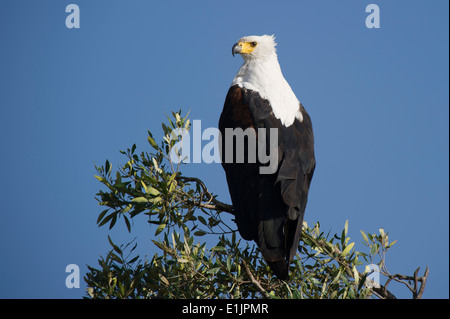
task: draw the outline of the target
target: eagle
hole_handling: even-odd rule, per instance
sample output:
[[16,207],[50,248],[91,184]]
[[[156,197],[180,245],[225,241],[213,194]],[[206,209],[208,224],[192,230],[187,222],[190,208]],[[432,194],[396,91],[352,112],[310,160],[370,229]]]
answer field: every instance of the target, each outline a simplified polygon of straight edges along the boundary
[[[310,117],[283,76],[278,60],[274,35],[244,36],[232,46],[232,55],[240,54],[244,60],[228,91],[219,122],[222,164],[225,174],[239,232],[245,240],[252,240],[256,243],[264,258],[276,276],[283,281],[289,277],[289,267],[298,249],[310,185],[316,164],[314,152],[314,136]],[[267,161],[262,161],[259,157],[254,161],[256,151],[260,155],[260,148],[266,152],[274,149],[274,162],[273,169],[267,169]],[[227,135],[227,130],[238,130],[245,132],[244,143],[238,141],[237,135]],[[236,154],[239,147],[244,148],[244,157],[239,160]],[[249,144],[256,141],[256,150]]]

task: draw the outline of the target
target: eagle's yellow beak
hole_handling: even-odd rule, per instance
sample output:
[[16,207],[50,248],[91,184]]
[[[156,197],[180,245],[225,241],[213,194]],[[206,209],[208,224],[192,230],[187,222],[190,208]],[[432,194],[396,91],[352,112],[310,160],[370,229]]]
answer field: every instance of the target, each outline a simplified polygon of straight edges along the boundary
[[245,54],[250,54],[254,49],[256,45],[254,42],[239,42],[235,44],[234,43],[232,50],[233,57],[236,54],[234,53]]

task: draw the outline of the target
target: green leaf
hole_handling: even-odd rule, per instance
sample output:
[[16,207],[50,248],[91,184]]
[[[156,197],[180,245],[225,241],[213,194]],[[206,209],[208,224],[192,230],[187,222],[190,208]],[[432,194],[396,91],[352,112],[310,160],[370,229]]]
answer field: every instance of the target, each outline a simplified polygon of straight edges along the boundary
[[[152,138],[154,137],[148,136],[148,141],[151,146],[156,150],[158,150],[158,146],[154,139]],[[149,133],[150,135],[150,132]]]
[[121,176],[120,172],[117,171],[116,174],[116,183],[121,183]]
[[114,253],[113,252],[109,252],[111,253],[109,254],[110,258],[120,264],[122,263],[122,261],[120,257]]
[[116,213],[115,213],[112,218],[110,224],[109,229],[112,229],[114,226],[117,220],[117,218],[118,214]]
[[207,223],[205,219],[203,218],[205,217],[199,216],[198,215],[198,220],[203,224],[206,226],[207,226]]
[[128,232],[131,232],[131,226],[129,220],[125,215],[124,218]]
[[350,244],[342,251],[341,256],[345,256],[350,252],[354,245],[354,242]]
[[395,241],[391,242],[387,248],[389,248],[393,246],[397,241],[398,240],[393,240]]
[[154,204],[162,201],[162,199],[159,195],[158,197],[152,198],[148,200],[150,203],[154,203]]
[[121,212],[123,214],[129,211],[130,211],[133,206],[133,205],[130,204],[126,206]]
[[348,290],[348,295],[350,299],[355,299],[355,292],[353,288],[354,287],[350,287],[349,292]]
[[119,254],[122,254],[122,250],[116,245],[114,244],[109,235],[108,236],[108,240],[111,246],[113,247],[114,251],[115,251]]
[[369,241],[367,235],[363,232],[365,231],[360,230],[362,236],[364,240],[368,245],[369,243]]
[[359,273],[357,269],[356,270],[356,266],[353,266],[353,267],[352,271],[353,269],[354,280],[355,284],[358,285],[359,283]]
[[105,180],[105,178],[95,175],[94,176],[95,178],[99,180],[99,181],[103,183]]
[[151,241],[157,246],[157,247],[166,252],[171,253],[171,249],[164,244],[156,241],[154,240]]
[[110,209],[105,209],[107,210],[103,210],[99,215],[97,220],[97,224],[99,224],[105,215],[109,210]]
[[155,232],[155,236],[157,236],[159,234],[165,229],[166,225],[164,222],[163,224],[161,224],[158,226],[156,231]]
[[231,271],[231,257],[230,254],[227,258],[226,263],[226,267],[228,271]]
[[161,276],[161,279],[166,286],[169,286],[170,285],[168,280],[165,276]]
[[118,214],[114,212],[112,213],[103,219],[98,226],[100,227],[107,223],[108,222],[115,216]]
[[348,220],[346,220],[344,228],[344,236],[347,236],[348,232]]
[[118,282],[118,285],[121,296],[124,296],[125,294],[125,289],[121,282]]
[[147,194],[149,194],[153,196],[156,196],[160,194],[160,192],[156,189],[152,187],[147,187],[146,190]]
[[138,197],[131,200],[132,203],[139,203],[137,204],[143,203],[147,203],[150,201],[147,198],[143,197]]
[[340,269],[335,277],[331,283],[331,284],[335,284],[338,283],[342,272],[342,270]]
[[203,236],[208,233],[204,232],[206,231],[199,230],[195,232],[194,233],[195,236],[200,236],[198,237]]
[[158,169],[158,164],[155,158],[153,157],[152,156],[152,161],[155,168]]
[[105,166],[105,172],[108,176],[110,173],[111,169],[111,165],[109,161],[107,160],[106,159]]

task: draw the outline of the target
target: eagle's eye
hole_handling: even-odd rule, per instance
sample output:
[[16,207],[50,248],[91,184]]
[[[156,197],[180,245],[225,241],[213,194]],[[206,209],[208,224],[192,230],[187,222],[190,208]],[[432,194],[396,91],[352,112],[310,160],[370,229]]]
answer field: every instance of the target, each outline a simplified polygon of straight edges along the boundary
[[250,42],[250,46],[254,48],[255,46],[256,48],[257,43],[258,42]]

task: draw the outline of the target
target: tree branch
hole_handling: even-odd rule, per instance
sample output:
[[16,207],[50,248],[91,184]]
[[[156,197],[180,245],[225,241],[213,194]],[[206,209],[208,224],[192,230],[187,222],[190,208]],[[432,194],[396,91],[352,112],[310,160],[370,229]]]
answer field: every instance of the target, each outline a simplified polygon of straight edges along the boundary
[[[418,278],[418,273],[420,269],[420,267],[416,269],[413,276],[408,276],[400,274],[395,274],[393,275],[387,274],[389,278],[385,285],[386,288],[392,279],[393,280],[405,284],[413,294],[413,299],[421,299],[424,291],[427,279],[429,272],[429,270],[428,265],[423,276],[419,277]],[[413,287],[405,281],[409,281],[414,283]],[[420,282],[420,286],[419,288],[419,284]]]
[[247,265],[244,259],[242,259],[242,263],[245,269],[247,274],[249,277],[251,281],[263,295],[266,298],[270,298],[270,296],[267,292],[261,285],[259,281],[255,279],[250,269]]
[[[209,192],[206,186],[203,181],[199,179],[194,177],[189,177],[181,176],[177,178],[184,182],[194,182],[201,187],[203,193],[207,198],[201,199],[202,201],[196,205],[200,207],[229,213],[234,215],[234,210],[232,205],[229,205],[219,201]],[[204,200],[207,203],[203,203]]]

